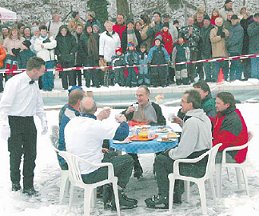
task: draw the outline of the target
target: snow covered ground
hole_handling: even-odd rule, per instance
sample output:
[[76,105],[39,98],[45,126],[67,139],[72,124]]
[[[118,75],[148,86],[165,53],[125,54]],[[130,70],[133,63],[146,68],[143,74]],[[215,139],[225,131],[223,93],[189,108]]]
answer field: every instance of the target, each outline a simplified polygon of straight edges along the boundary
[[[9,156],[6,143],[0,140],[0,159],[1,157],[0,170],[1,174],[0,181],[0,216],[78,216],[83,215],[83,195],[82,191],[78,191],[78,195],[74,202],[72,209],[69,212],[67,200],[63,205],[58,204],[59,196],[59,188],[60,172],[55,153],[51,147],[51,143],[49,138],[49,134],[43,136],[39,135],[38,140],[38,153],[35,172],[35,188],[39,190],[41,195],[37,198],[31,198],[25,197],[21,192],[11,192],[9,176]],[[258,155],[259,147],[259,133],[255,133],[259,131],[259,103],[247,103],[245,104],[239,104],[238,107],[244,115],[249,130],[253,132],[253,138],[249,146],[248,157],[249,165],[247,172],[249,185],[250,197],[246,196],[244,191],[238,191],[234,170],[231,170],[230,175],[231,178],[229,182],[225,171],[223,174],[223,198],[219,199],[215,202],[212,199],[210,190],[207,191],[207,197],[208,215],[218,215],[225,216],[229,215],[240,216],[246,215],[251,216],[259,215],[259,208],[258,204],[259,196],[259,159]],[[122,211],[122,215],[126,216],[145,215],[155,216],[170,215],[166,210],[157,210],[149,209],[145,207],[144,199],[158,193],[155,179],[152,173],[152,166],[154,158],[154,154],[139,155],[144,171],[144,177],[139,180],[131,178],[127,190],[128,195],[139,200],[139,206],[135,209]],[[184,202],[181,205],[173,207],[173,215],[184,216],[197,216],[201,215],[200,201],[197,188],[194,184],[191,189],[191,199],[190,203]],[[111,215],[116,215],[116,212],[112,212],[108,210],[104,210],[101,200],[99,199],[93,215],[102,215],[106,216]],[[50,129],[52,125],[56,125],[58,121],[58,111],[48,111],[47,114]],[[163,107],[163,112],[167,117],[170,112],[175,112],[179,107]],[[41,130],[39,120],[36,118],[37,127]],[[113,115],[119,111],[113,109]],[[110,122],[113,121],[111,116]]]

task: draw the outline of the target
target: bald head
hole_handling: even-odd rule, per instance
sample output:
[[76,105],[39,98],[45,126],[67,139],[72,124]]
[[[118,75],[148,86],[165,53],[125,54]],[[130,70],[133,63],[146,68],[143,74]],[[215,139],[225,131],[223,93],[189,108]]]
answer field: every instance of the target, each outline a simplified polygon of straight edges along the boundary
[[96,112],[97,108],[96,104],[93,98],[91,97],[84,97],[81,102],[80,106],[80,110],[82,114],[94,114]]

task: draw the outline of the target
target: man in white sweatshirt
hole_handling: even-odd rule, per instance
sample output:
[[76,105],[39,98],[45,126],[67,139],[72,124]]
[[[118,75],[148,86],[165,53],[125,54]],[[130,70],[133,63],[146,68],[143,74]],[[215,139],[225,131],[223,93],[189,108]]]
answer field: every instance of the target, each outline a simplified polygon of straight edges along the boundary
[[[187,114],[184,119],[183,128],[182,132],[181,139],[177,147],[168,151],[163,154],[157,155],[155,161],[155,167],[156,177],[158,188],[158,195],[154,195],[154,196],[145,200],[147,207],[152,208],[168,208],[168,204],[169,184],[168,174],[173,172],[173,164],[175,160],[185,158],[196,158],[204,153],[212,147],[212,143],[211,122],[204,111],[201,108],[201,98],[199,93],[195,90],[185,91],[181,101],[182,111]],[[205,172],[207,161],[207,157],[206,157],[195,165],[191,164],[185,165],[180,166],[181,174],[186,174],[190,176],[197,177],[202,177]],[[175,182],[174,195],[174,203],[181,204],[181,196],[184,191],[184,186],[183,181],[178,180]]]

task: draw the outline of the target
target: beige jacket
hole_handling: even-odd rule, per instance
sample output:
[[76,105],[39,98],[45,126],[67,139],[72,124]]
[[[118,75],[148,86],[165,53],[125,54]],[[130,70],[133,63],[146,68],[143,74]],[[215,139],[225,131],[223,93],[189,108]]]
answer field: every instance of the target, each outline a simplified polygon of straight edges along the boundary
[[226,47],[226,40],[229,36],[229,31],[227,29],[223,28],[223,32],[225,32],[226,38],[221,38],[221,36],[217,36],[218,27],[217,29],[216,25],[211,31],[210,33],[210,37],[212,48],[212,56],[213,58],[218,57],[228,57],[228,55]]

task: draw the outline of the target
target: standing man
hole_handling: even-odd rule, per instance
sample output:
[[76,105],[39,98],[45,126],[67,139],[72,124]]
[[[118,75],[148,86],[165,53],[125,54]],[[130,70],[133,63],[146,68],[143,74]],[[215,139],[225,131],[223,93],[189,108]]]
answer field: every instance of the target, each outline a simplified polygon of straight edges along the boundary
[[20,182],[21,175],[20,172],[20,165],[23,154],[23,193],[29,196],[37,195],[37,192],[34,188],[33,182],[36,154],[37,132],[34,121],[33,116],[36,115],[40,118],[42,127],[42,135],[46,134],[48,129],[46,115],[43,108],[43,102],[38,85],[35,81],[45,72],[45,63],[43,59],[36,57],[32,57],[28,62],[26,72],[22,73],[11,78],[6,84],[4,92],[0,102],[0,131],[3,139],[8,139],[8,149],[10,153],[10,175],[12,183],[12,191],[17,191],[21,189]]
[[[254,22],[249,25],[247,30],[249,38],[249,53],[252,54],[258,54],[259,52],[259,13],[255,13],[253,17]],[[259,79],[259,57],[257,57],[251,59],[251,78],[254,78]]]
[[[240,21],[237,15],[232,15],[231,19],[232,27],[230,31],[230,36],[228,40],[227,41],[227,48],[229,56],[238,56],[242,54],[243,42],[244,34],[244,30],[242,26],[240,25]],[[230,73],[230,81],[239,80],[241,80],[242,70],[242,66],[239,58],[234,60],[231,60]]]
[[[177,147],[168,151],[163,154],[157,155],[155,159],[155,168],[157,179],[156,177],[158,188],[159,194],[145,200],[145,202],[148,208],[168,208],[168,204],[169,184],[168,174],[173,173],[173,167],[174,161],[178,159],[189,158],[194,158],[198,157],[204,153],[212,147],[211,123],[209,118],[201,108],[201,98],[199,93],[195,90],[185,91],[181,101],[182,111],[187,114],[184,119],[183,128],[180,142]],[[181,168],[181,173],[190,175],[194,177],[202,177],[206,170],[207,158],[202,159],[197,166],[193,166],[193,164],[182,164]],[[181,196],[184,191],[184,186],[183,181],[175,181],[174,196],[174,203],[181,204]]]
[[116,22],[113,26],[113,31],[117,33],[119,35],[120,39],[121,41],[122,39],[122,35],[125,30],[126,32],[126,26],[124,18],[124,15],[122,14],[117,14]]

